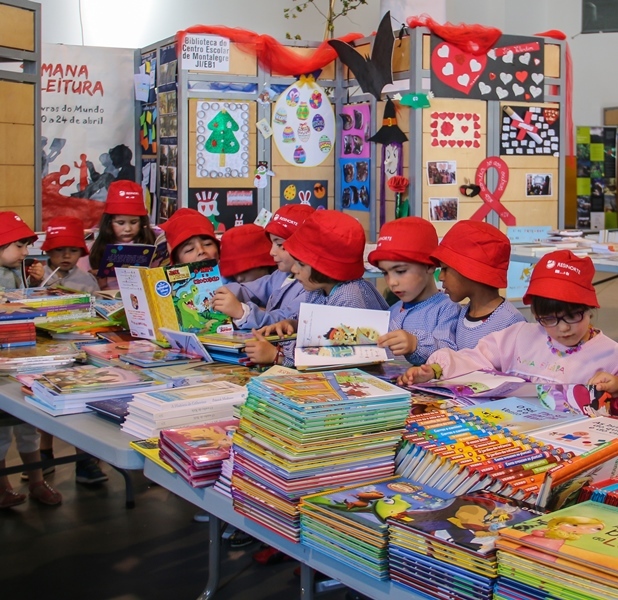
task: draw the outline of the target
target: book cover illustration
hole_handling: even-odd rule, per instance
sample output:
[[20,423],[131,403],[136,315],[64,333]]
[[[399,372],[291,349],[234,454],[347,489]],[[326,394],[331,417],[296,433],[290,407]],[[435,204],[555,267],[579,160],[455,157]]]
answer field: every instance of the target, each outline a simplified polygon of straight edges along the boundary
[[[198,337],[201,342],[207,346],[211,346],[225,348],[241,349],[245,347],[248,341],[255,339],[255,334],[249,330],[231,330],[221,332],[205,334],[201,332]],[[296,339],[297,335],[293,334],[282,336],[273,334],[264,337],[269,341],[273,342],[280,341],[286,341]]]
[[532,433],[533,438],[579,454],[592,450],[618,438],[618,419],[602,416],[575,421],[577,422],[554,426]]
[[34,382],[34,386],[40,384],[57,393],[67,393],[77,391],[86,391],[90,389],[95,389],[130,386],[155,381],[149,375],[137,371],[129,370],[118,367],[102,367],[86,370],[65,369],[43,373],[40,379]]
[[159,348],[151,350],[141,350],[133,352],[128,352],[119,356],[120,360],[132,364],[145,368],[151,368],[175,363],[177,364],[181,363],[196,362],[198,359],[194,356],[181,351],[172,350],[170,349]]
[[17,302],[7,303],[0,304],[0,322],[10,322],[15,320],[32,319],[39,317],[45,316],[44,312]]
[[159,330],[173,349],[188,355],[201,359],[205,362],[210,363],[214,361],[197,337],[195,333],[177,331],[166,328],[160,328]]
[[591,501],[586,501],[515,525],[501,530],[500,535],[519,544],[537,549],[555,556],[567,558],[618,574],[618,562],[616,558],[618,551],[618,508],[604,504]]
[[106,360],[111,360],[126,354],[130,353],[152,351],[160,349],[156,345],[149,341],[145,340],[134,340],[128,342],[96,343],[92,344],[82,345],[81,349],[89,355]]
[[537,384],[537,393],[543,405],[552,410],[561,411],[574,414],[582,414],[590,417],[601,416],[609,416],[609,404],[611,397],[609,393],[597,391],[594,385],[578,384]]
[[153,268],[169,264],[169,255],[164,233],[156,239],[154,244],[107,244],[96,276],[100,278],[113,277],[115,272],[116,267],[126,268],[132,266]]
[[211,309],[211,301],[215,292],[222,284],[219,268],[216,261],[202,261],[192,263],[176,265],[165,267],[165,273],[171,287],[171,292],[180,330],[198,333],[215,333],[232,330],[231,320],[227,315]]

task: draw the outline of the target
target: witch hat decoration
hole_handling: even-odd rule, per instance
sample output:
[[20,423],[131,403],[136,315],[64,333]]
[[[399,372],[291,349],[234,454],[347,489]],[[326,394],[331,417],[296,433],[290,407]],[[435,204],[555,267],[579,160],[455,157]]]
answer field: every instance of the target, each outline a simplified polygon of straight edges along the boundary
[[408,140],[406,134],[398,127],[397,123],[395,106],[391,99],[387,98],[383,116],[382,127],[368,140],[376,143],[380,143],[384,145],[395,143],[402,143]]

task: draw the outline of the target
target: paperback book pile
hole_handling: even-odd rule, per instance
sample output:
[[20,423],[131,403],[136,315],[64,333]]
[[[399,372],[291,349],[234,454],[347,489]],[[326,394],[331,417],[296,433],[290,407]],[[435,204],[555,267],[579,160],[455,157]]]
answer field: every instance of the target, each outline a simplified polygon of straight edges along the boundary
[[387,580],[389,576],[388,551],[388,530],[387,519],[395,514],[408,515],[411,520],[416,513],[423,514],[427,511],[437,510],[450,504],[452,500],[451,496],[427,487],[419,486],[406,478],[392,477],[387,479],[366,482],[360,485],[341,488],[318,494],[302,497],[300,503],[302,543],[379,580]]
[[618,477],[613,477],[584,487],[581,492],[578,501],[581,502],[588,500],[592,500],[598,502],[608,504],[614,506],[618,506]]
[[36,323],[37,330],[44,333],[57,340],[97,340],[97,333],[106,332],[112,332],[122,329],[118,323],[95,316],[89,317],[42,323]]
[[223,461],[229,457],[230,449],[232,442],[232,436],[238,425],[238,419],[230,419],[194,426],[163,430],[160,434],[159,446],[161,459],[176,470],[180,476],[194,487],[205,487],[214,484],[220,475]]
[[26,289],[6,290],[2,292],[3,300],[9,303],[17,302],[38,310],[42,312],[43,316],[37,317],[37,323],[44,322],[68,320],[86,318],[94,316],[93,297],[87,292],[66,292],[61,290],[49,288],[24,288]]
[[226,381],[241,386],[245,386],[251,378],[259,375],[259,373],[244,366],[217,363],[191,362],[193,363],[175,364],[149,369],[157,378],[172,382],[173,387],[179,387],[217,381]]
[[34,323],[34,318],[44,316],[43,312],[19,303],[5,303],[0,305],[0,348],[7,348],[19,346],[30,346],[36,344],[36,331]]
[[498,579],[495,598],[513,600],[523,598],[544,598],[605,600],[618,598],[618,569],[616,532],[618,528],[618,508],[597,502],[587,501],[500,530],[500,537],[497,543],[498,551]]
[[[392,515],[388,518],[389,530],[389,557],[391,578],[398,583],[433,597],[447,597],[465,600],[491,600],[497,571],[496,541],[501,528],[528,520],[538,514],[528,509],[518,507],[515,502],[487,493],[476,493],[450,499],[442,504],[416,510],[406,509]],[[424,486],[417,486],[419,495],[424,491]]]
[[0,350],[0,375],[14,375],[18,373],[38,373],[71,365],[77,360],[82,358],[86,355],[69,342],[56,342],[52,340],[38,340],[37,345],[4,349]]
[[26,395],[25,399],[27,403],[32,404],[51,415],[56,416],[85,412],[89,410],[85,403],[89,401],[115,398],[129,399],[132,395],[149,389],[167,387],[168,384],[156,380],[148,374],[118,367],[95,367],[91,365],[86,365],[79,367],[45,372],[33,381],[31,387],[32,395]]
[[226,381],[218,381],[183,387],[135,394],[129,406],[129,412],[122,426],[123,431],[139,437],[153,437],[164,429],[203,424],[232,418],[235,405],[242,404],[247,396],[247,389]]
[[80,347],[86,354],[90,363],[96,366],[111,366],[113,361],[123,355],[132,352],[136,352],[151,351],[159,349],[159,346],[147,340],[135,340],[129,341],[102,343],[85,344]]
[[247,385],[249,393],[246,403],[241,406],[240,426],[234,437],[234,467],[232,485],[235,509],[248,517],[269,527],[290,540],[298,541],[300,527],[298,505],[300,497],[334,487],[355,484],[371,479],[392,475],[394,454],[409,410],[409,393],[360,370],[352,369],[342,371],[255,377]]
[[[200,341],[208,351],[214,360],[222,363],[246,365],[250,362],[244,350],[248,340],[254,340],[255,336],[253,332],[249,330],[236,330],[224,332],[207,334],[201,334],[198,336]],[[296,334],[282,337],[275,335],[264,336],[268,341],[273,342],[289,341],[296,338]]]
[[159,451],[159,436],[140,440],[133,440],[128,444],[135,450],[167,471],[173,473],[177,471],[160,458]]

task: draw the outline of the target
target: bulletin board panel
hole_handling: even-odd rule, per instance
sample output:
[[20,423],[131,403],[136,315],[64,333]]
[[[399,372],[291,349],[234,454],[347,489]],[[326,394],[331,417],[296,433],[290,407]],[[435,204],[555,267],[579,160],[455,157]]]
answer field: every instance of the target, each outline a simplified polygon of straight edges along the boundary
[[35,13],[31,10],[0,4],[0,46],[7,48],[11,48],[33,52],[35,49]]

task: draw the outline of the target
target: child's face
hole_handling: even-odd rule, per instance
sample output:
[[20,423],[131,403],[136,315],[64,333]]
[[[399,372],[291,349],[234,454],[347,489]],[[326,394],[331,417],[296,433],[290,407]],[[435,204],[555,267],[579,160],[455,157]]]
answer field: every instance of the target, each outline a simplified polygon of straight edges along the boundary
[[28,254],[28,244],[20,241],[14,241],[5,248],[0,251],[0,266],[11,268],[19,268],[24,259]]
[[285,240],[284,238],[270,234],[270,238],[272,243],[270,254],[273,258],[279,271],[290,273],[292,271],[292,267],[295,261],[283,247]]
[[217,245],[214,240],[206,236],[193,236],[180,245],[176,253],[179,263],[185,263],[206,260],[219,260],[219,251]]
[[436,293],[436,289],[433,276],[434,268],[423,264],[398,261],[379,261],[379,267],[384,274],[386,283],[394,295],[404,302],[420,302],[430,297]]
[[[590,336],[590,327],[592,314],[590,310],[576,312],[576,313],[568,315],[564,312],[554,315],[534,316],[553,340],[567,347],[573,347],[580,343],[588,340]],[[571,323],[565,322],[564,317],[566,317]],[[552,322],[556,320],[558,317],[558,322],[554,325]],[[581,319],[577,322],[572,322]]]
[[48,251],[49,261],[51,268],[59,268],[61,271],[68,272],[75,266],[82,254],[82,249],[75,247],[60,247]]
[[443,290],[450,298],[454,302],[460,302],[470,296],[470,280],[462,275],[456,270],[441,262],[440,264],[441,268],[439,279],[443,285]]
[[309,292],[312,291],[323,290],[328,294],[334,286],[333,284],[318,283],[310,280],[312,269],[310,265],[294,260],[294,263],[291,269],[291,273],[293,273],[295,277],[301,284],[305,290]]
[[136,238],[140,231],[141,225],[141,220],[139,216],[125,215],[115,215],[112,220],[112,227],[114,236],[117,243],[127,243],[131,242]]

